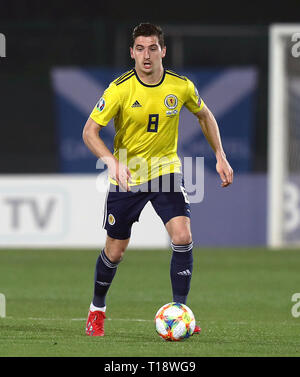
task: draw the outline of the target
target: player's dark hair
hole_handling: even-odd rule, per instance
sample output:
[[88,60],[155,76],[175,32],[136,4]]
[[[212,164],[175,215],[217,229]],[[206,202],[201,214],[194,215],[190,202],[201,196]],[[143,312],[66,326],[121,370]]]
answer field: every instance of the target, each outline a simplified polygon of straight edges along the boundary
[[132,45],[133,47],[136,38],[140,36],[152,36],[154,35],[158,37],[158,41],[162,49],[164,46],[164,37],[163,32],[160,26],[149,23],[141,23],[135,27],[132,34]]

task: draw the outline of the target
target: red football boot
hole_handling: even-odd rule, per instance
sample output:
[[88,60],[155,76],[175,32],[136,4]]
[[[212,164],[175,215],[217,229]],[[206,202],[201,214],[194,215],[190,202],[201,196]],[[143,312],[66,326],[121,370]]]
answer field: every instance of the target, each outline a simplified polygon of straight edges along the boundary
[[193,335],[198,334],[200,334],[201,330],[201,328],[200,327],[196,325],[194,329]]
[[89,311],[89,313],[86,325],[86,334],[90,336],[104,336],[104,325],[105,313],[101,311]]

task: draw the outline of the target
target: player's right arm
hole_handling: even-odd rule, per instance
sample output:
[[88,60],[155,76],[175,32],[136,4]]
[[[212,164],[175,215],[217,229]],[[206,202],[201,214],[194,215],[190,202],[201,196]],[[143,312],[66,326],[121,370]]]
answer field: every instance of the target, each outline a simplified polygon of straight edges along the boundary
[[83,129],[83,139],[86,145],[91,151],[94,154],[104,162],[108,166],[109,176],[117,182],[124,190],[129,191],[128,181],[130,181],[130,173],[129,169],[118,161],[106,146],[99,134],[102,128],[106,126],[110,120],[116,117],[120,110],[120,100],[116,85],[112,82],[104,92],[94,108]]
[[107,165],[110,177],[114,179],[124,190],[129,191],[128,181],[130,181],[131,176],[128,167],[120,163],[113,155],[107,147],[101,138],[99,134],[103,127],[97,123],[90,117],[89,117],[84,127],[82,136],[85,144],[94,155],[99,158]]

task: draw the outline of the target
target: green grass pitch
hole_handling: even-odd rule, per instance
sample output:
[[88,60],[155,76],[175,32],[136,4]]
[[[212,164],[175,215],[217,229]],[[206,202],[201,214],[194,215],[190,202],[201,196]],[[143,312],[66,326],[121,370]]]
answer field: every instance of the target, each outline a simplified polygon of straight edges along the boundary
[[159,338],[154,329],[154,316],[159,307],[172,300],[169,273],[170,250],[127,250],[107,297],[107,319],[105,325],[106,337],[87,337],[84,332],[87,313],[92,296],[94,267],[99,251],[93,250],[0,250],[0,292],[6,296],[6,318],[0,318],[0,356],[41,356],[156,357],[247,356],[300,356],[300,318],[292,316],[292,295],[300,291],[300,250],[279,250],[273,251],[261,248],[247,249],[206,249],[194,248],[194,270],[190,294],[187,304],[194,312],[197,322],[202,328],[202,334],[181,342],[166,342]]

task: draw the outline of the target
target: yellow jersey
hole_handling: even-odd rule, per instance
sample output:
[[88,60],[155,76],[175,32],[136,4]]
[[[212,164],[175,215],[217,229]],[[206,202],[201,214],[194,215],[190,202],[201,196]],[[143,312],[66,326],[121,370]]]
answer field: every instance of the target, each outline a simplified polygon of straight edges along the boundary
[[[114,119],[115,134],[114,141],[114,156],[121,162],[127,165],[132,175],[132,181],[129,185],[136,185],[144,183],[161,175],[181,172],[181,163],[177,153],[178,130],[180,109],[184,106],[193,113],[199,112],[204,104],[195,86],[187,77],[179,75],[172,71],[165,69],[159,83],[151,85],[145,83],[139,78],[135,69],[131,69],[113,81],[105,91],[93,110],[90,116],[96,123],[102,126],[106,126],[110,120]],[[116,184],[115,180],[110,179],[112,183]]]

